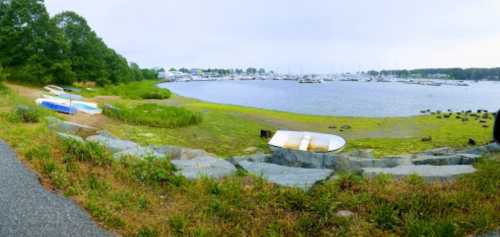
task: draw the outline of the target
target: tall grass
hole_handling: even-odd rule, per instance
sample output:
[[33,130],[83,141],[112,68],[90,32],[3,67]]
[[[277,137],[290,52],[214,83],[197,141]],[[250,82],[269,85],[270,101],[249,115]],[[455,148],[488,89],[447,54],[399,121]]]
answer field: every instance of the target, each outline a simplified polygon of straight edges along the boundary
[[144,125],[152,127],[171,128],[183,127],[200,123],[202,120],[202,115],[199,113],[193,112],[183,108],[168,106],[164,106],[156,104],[143,104],[132,107],[118,104],[113,106],[106,106],[103,111],[106,116],[120,120],[131,124],[140,125]]

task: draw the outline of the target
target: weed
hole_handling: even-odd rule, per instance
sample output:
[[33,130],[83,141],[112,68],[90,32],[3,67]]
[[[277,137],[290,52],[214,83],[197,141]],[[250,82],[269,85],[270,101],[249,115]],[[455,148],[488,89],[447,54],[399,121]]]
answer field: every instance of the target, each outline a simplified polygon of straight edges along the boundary
[[158,236],[158,231],[153,227],[144,227],[140,228],[136,235],[138,237],[154,237]]
[[175,186],[180,186],[185,180],[181,177],[175,175],[175,169],[168,159],[159,159],[155,157],[147,157],[142,160],[134,159],[130,160],[130,168],[133,176],[137,181],[148,184],[156,185],[160,185],[169,184]]
[[185,232],[186,232],[186,228],[188,224],[188,219],[184,216],[180,215],[176,215],[171,217],[170,218],[168,221],[169,225],[172,230],[172,233],[177,236],[184,236]]

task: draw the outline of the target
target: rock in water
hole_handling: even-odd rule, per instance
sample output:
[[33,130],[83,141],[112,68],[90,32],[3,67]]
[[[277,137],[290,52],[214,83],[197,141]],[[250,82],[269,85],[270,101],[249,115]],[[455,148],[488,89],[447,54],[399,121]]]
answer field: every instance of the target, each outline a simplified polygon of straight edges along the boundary
[[443,166],[421,165],[404,165],[391,168],[364,168],[363,171],[364,171],[363,175],[367,177],[373,177],[382,174],[390,174],[398,178],[407,176],[415,174],[420,176],[424,178],[425,180],[430,181],[440,180],[440,181],[453,179],[457,176],[461,175],[475,172],[477,170],[471,165],[449,165]]
[[276,165],[277,164],[244,161],[240,161],[239,165],[248,172],[257,176],[261,176],[268,181],[279,185],[291,187],[296,187],[306,189],[308,189],[318,182],[326,179],[333,174],[333,170],[327,169],[315,169],[299,168]]
[[171,162],[179,172],[183,176],[189,179],[197,179],[202,177],[217,178],[221,178],[227,176],[233,175],[236,171],[236,167],[227,161],[208,156],[202,156],[204,157],[199,157],[189,160],[172,160]]

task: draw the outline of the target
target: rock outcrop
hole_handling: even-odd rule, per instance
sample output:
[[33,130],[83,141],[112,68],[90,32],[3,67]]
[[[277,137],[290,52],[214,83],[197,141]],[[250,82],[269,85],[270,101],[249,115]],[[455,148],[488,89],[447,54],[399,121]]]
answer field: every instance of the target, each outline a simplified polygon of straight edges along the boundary
[[326,179],[332,175],[334,171],[330,169],[301,168],[282,166],[276,164],[261,162],[252,162],[245,160],[240,162],[239,161],[239,166],[248,172],[254,175],[259,176],[273,183],[284,186],[292,187],[296,187],[300,188],[307,189],[311,187],[318,182]]
[[405,177],[411,175],[417,175],[422,177],[428,181],[443,181],[450,180],[460,175],[476,172],[475,168],[471,165],[447,165],[443,166],[423,165],[403,165],[390,168],[363,168],[363,175],[366,177],[373,177],[382,174],[388,174],[392,175],[397,178]]

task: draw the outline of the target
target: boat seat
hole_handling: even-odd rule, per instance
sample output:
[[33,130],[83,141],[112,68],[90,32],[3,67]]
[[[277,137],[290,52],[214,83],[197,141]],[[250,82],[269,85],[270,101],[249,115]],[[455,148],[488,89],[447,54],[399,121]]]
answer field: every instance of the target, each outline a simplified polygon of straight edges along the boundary
[[304,135],[301,140],[300,144],[299,145],[299,150],[306,151],[307,151],[312,138],[310,135]]

